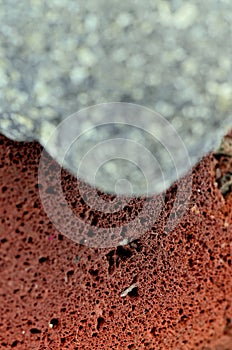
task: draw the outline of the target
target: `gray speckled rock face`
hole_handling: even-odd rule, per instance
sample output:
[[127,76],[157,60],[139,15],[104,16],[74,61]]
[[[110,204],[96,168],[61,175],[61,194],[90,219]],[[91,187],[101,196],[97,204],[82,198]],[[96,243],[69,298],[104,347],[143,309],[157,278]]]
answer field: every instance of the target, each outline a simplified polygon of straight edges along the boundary
[[[96,104],[116,101],[129,102],[148,107],[159,113],[174,126],[187,147],[191,165],[197,161],[207,152],[218,146],[221,138],[232,125],[232,46],[232,2],[228,0],[214,1],[210,0],[200,1],[171,0],[110,2],[105,0],[83,0],[76,2],[69,0],[52,0],[48,2],[33,0],[9,0],[0,5],[1,37],[0,58],[0,129],[5,135],[18,140],[30,140],[35,139],[45,145],[55,127],[68,116],[82,109]],[[95,184],[108,192],[111,185],[107,186],[109,176],[101,177]],[[167,156],[157,158],[162,160],[162,168],[167,172],[171,169]],[[113,173],[123,166],[115,163],[111,168]],[[59,159],[58,152],[54,155],[54,148],[49,150],[49,142],[47,150]],[[168,185],[174,180],[173,174],[170,170]],[[181,176],[187,170],[183,167],[179,169]],[[155,153],[162,154],[157,143]],[[124,166],[125,174],[130,169]],[[56,141],[56,148],[61,145]],[[112,137],[111,130],[108,137]]]

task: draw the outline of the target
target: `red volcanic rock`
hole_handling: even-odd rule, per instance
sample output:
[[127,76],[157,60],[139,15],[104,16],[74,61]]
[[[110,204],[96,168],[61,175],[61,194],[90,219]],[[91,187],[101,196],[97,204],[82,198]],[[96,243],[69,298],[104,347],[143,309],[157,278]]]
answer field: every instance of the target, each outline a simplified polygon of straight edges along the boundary
[[[147,233],[127,245],[113,248],[91,248],[74,242],[58,231],[45,212],[39,196],[38,166],[42,148],[38,143],[17,143],[0,136],[0,154],[1,158],[0,173],[1,184],[0,193],[0,349],[24,349],[55,350],[60,349],[109,350],[113,349],[188,350],[232,350],[232,196],[228,182],[226,191],[221,191],[232,170],[231,157],[226,154],[208,155],[192,170],[192,195],[186,212],[172,232],[165,232],[165,226],[174,203],[178,183],[168,190],[164,198],[164,207],[158,219]],[[67,202],[76,215],[96,226],[103,227],[121,225],[140,213],[143,199],[131,200],[125,212],[121,211],[119,215],[105,214],[90,209],[78,192],[79,182],[62,170],[62,183]],[[57,166],[54,161],[50,160],[46,176]],[[56,193],[56,188],[45,188],[51,196]],[[101,195],[107,200],[112,200],[111,196]]]

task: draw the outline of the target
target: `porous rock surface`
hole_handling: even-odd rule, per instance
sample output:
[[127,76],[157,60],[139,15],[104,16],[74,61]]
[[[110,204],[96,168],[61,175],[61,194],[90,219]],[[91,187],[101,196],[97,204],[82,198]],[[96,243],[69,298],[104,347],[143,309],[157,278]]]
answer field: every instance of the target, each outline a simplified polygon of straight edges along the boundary
[[[56,231],[43,209],[38,192],[38,165],[42,147],[37,143],[24,143],[14,142],[1,135],[0,142],[0,177],[1,181],[0,198],[0,242],[1,246],[0,263],[0,349],[28,349],[51,350],[64,349],[87,350],[103,349],[198,350],[230,350],[232,346],[232,268],[231,264],[232,246],[232,194],[228,192],[222,196],[219,179],[231,170],[231,158],[226,155],[208,155],[194,168],[192,173],[193,187],[192,197],[185,215],[173,231],[166,234],[164,228],[175,197],[176,183],[167,191],[165,197],[165,206],[159,218],[150,231],[134,242],[127,245],[110,249],[94,249],[75,243]],[[75,213],[81,217],[84,207],[85,221],[97,215],[89,210],[74,190],[77,183],[67,172],[62,172],[64,191],[71,206],[76,200]],[[119,217],[119,225],[124,220],[130,220],[130,214],[141,202],[132,202],[126,218]],[[137,285],[125,297],[120,296],[132,283]],[[105,218],[98,213],[97,225],[103,224]],[[55,164],[52,159],[50,165]]]

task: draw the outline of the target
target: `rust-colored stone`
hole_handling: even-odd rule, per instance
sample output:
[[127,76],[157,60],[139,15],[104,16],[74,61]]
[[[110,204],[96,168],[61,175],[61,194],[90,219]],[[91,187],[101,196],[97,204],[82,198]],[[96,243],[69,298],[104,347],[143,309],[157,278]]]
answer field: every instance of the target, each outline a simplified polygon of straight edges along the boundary
[[[230,157],[208,155],[193,170],[193,190],[189,207],[182,219],[172,232],[165,234],[164,227],[173,204],[176,184],[165,194],[165,207],[156,223],[145,235],[125,246],[109,249],[93,249],[73,242],[57,231],[50,221],[43,209],[38,192],[38,165],[42,147],[36,143],[21,143],[10,141],[1,135],[0,142],[0,153],[1,157],[0,174],[1,183],[0,194],[0,348],[52,350],[62,349],[109,350],[113,349],[188,350],[232,350],[232,195],[229,190],[224,197],[216,180],[215,167],[220,170],[216,172],[220,178],[231,168]],[[77,215],[84,215],[86,220],[93,220],[94,215],[98,218],[94,224],[105,226],[108,221],[112,225],[117,218],[117,225],[131,218],[114,217],[92,212],[83,204],[78,206],[80,199],[74,178],[63,171],[62,176],[66,198]],[[136,215],[143,203],[139,200],[131,202],[132,214]]]

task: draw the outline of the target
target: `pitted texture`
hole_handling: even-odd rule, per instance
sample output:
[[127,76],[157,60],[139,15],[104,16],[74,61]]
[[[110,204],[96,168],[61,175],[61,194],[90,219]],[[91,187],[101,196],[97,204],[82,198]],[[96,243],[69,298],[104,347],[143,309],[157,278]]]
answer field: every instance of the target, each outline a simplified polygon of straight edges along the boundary
[[[215,175],[215,168],[221,168],[222,176],[228,171],[229,157],[219,156],[215,159],[212,155],[207,156],[193,170],[193,191],[189,208],[179,224],[172,232],[166,235],[164,229],[175,198],[176,185],[169,189],[165,196],[165,207],[153,228],[139,239],[124,246],[120,246],[114,249],[94,249],[74,243],[58,232],[52,224],[44,211],[39,198],[37,174],[41,147],[38,143],[17,143],[1,137],[0,142],[1,165],[0,170],[1,185],[0,196],[0,240],[1,246],[0,267],[0,343],[2,349],[23,349],[55,350],[59,349],[88,350],[103,349],[198,350],[230,350],[232,346],[232,265],[231,261],[232,229],[232,197],[230,191],[224,196],[218,187]],[[85,220],[91,219],[93,225],[106,225],[107,221],[101,214],[91,213],[78,196],[74,188],[78,185],[68,173],[62,170],[63,187],[68,202],[74,209],[77,216],[85,215]],[[130,214],[135,215],[143,203],[140,201],[131,203],[133,210],[125,212],[126,220],[130,220]],[[134,285],[131,290],[126,289]]]

